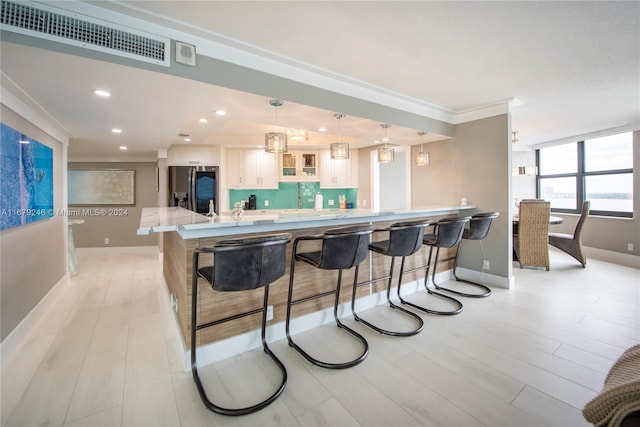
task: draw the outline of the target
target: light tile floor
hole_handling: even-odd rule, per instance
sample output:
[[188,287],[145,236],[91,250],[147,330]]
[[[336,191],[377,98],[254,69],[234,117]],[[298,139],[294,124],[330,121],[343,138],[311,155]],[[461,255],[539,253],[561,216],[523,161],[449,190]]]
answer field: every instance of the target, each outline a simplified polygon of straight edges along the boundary
[[[166,296],[161,268],[155,248],[114,248],[106,249],[78,249],[79,275],[72,278],[56,305],[22,345],[18,356],[6,362],[2,370],[1,426],[251,426],[256,425],[327,426],[517,426],[535,425],[572,426],[588,425],[581,415],[581,407],[599,392],[609,367],[624,350],[640,341],[639,270],[590,259],[585,270],[565,254],[552,250],[552,271],[513,268],[517,283],[513,290],[494,289],[494,295],[485,299],[464,298],[464,312],[457,316],[423,315],[426,330],[411,338],[395,338],[379,335],[348,318],[343,320],[364,334],[370,343],[370,354],[362,364],[350,369],[333,371],[311,366],[282,340],[269,344],[288,368],[289,380],[282,397],[259,413],[241,417],[224,417],[208,411],[201,403],[190,373],[183,371],[182,352]],[[225,405],[251,404],[251,396],[267,395],[278,380],[278,372],[261,350],[253,350],[201,369],[205,383],[219,385],[209,393]],[[312,352],[331,358],[347,357],[351,346],[326,346],[330,340],[344,340],[330,324],[295,336]],[[383,306],[360,313],[367,318],[396,322]]]

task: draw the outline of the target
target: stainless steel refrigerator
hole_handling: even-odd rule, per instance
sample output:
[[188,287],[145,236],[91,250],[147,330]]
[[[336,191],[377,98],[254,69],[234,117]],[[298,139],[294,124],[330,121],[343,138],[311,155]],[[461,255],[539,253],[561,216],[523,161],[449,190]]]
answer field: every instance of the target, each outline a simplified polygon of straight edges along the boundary
[[179,206],[193,211],[202,214],[208,213],[210,200],[214,200],[215,211],[219,214],[218,198],[219,190],[218,186],[219,170],[218,166],[169,166],[168,174],[169,182],[169,206]]

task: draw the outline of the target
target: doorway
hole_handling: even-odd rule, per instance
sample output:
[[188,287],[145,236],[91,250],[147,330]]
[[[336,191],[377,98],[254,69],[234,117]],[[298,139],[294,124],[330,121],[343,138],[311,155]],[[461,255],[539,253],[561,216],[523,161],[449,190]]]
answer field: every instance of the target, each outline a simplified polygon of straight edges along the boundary
[[390,163],[378,163],[377,150],[371,150],[372,192],[372,207],[374,211],[385,211],[397,209],[405,209],[411,207],[411,164],[410,147],[395,147],[395,161]]

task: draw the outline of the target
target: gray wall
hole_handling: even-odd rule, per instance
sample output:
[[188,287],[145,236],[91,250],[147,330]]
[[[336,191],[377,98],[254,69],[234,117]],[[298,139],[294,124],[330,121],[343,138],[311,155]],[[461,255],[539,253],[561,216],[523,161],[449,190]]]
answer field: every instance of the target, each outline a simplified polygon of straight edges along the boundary
[[[66,219],[62,216],[54,216],[53,218],[42,220],[3,231],[0,235],[0,293],[1,339],[4,340],[9,334],[59,281],[64,278],[67,271],[66,258]],[[2,104],[2,122],[52,148],[54,157],[54,210],[63,209],[63,185],[64,145],[53,138]]]
[[[510,180],[511,176],[510,117],[506,114],[485,119],[459,124],[453,139],[426,144],[424,150],[430,152],[430,164],[426,166],[413,166],[412,175],[412,201],[414,206],[429,205],[459,205],[461,197],[466,197],[469,204],[477,206],[479,212],[495,211],[500,213],[500,217],[494,221],[491,232],[481,244],[466,244],[460,254],[459,265],[470,270],[481,271],[483,258],[489,260],[491,265],[490,274],[506,278],[510,277],[512,269],[511,254],[511,197]],[[420,145],[415,145],[412,151],[413,155],[420,151]]]
[[[430,164],[426,166],[411,166],[411,192],[412,206],[416,207],[434,205],[456,206],[460,204],[460,199],[466,196],[469,204],[477,206],[479,211],[495,211],[500,213],[500,217],[494,222],[490,233],[481,245],[468,244],[460,254],[459,266],[472,270],[481,271],[483,259],[489,260],[491,265],[490,273],[506,280],[512,276],[511,249],[512,245],[511,222],[512,207],[511,198],[511,130],[510,115],[504,114],[493,117],[456,125],[455,138],[424,144],[424,150],[430,152]],[[369,202],[371,198],[371,153],[376,147],[359,149],[359,181],[358,198]],[[420,150],[420,144],[412,147],[411,158]]]
[[[83,219],[86,223],[73,226],[74,240],[76,248],[114,246],[118,247],[131,246],[154,246],[158,243],[156,235],[140,236],[136,234],[140,222],[142,207],[156,207],[158,202],[158,193],[156,189],[156,162],[69,162],[68,169],[117,169],[136,170],[135,206],[115,206],[69,207],[70,212],[81,212],[85,209],[106,208],[108,213],[110,207],[125,211],[127,215],[119,215],[89,216],[85,215],[73,216],[73,219]],[[109,237],[109,244],[105,245],[105,237]]]

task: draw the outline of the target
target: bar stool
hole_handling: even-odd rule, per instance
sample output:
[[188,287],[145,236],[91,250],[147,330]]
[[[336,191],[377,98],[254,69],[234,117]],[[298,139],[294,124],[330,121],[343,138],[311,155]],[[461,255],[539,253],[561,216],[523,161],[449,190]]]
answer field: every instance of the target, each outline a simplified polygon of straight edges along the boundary
[[[355,267],[354,278],[354,286],[356,285],[360,263],[365,259],[368,253],[369,239],[373,231],[372,225],[343,227],[327,230],[324,234],[298,237],[294,240],[291,259],[289,289],[286,318],[286,334],[289,345],[297,351],[312,364],[325,368],[336,369],[342,369],[356,365],[364,360],[368,353],[368,344],[364,337],[342,323],[339,319],[337,314],[339,302],[343,270]],[[335,295],[334,306],[334,318],[338,327],[342,329],[360,341],[364,349],[358,357],[350,361],[335,363],[322,361],[313,357],[293,341],[290,331],[291,313],[292,306],[330,295]],[[325,270],[338,270],[336,289],[293,300],[293,293],[296,261],[302,261],[314,267]],[[298,243],[308,241],[322,241],[320,251],[304,252],[298,252]]]
[[[265,336],[269,289],[269,285],[284,275],[286,268],[286,246],[292,237],[287,232],[220,241],[209,247],[201,247],[194,250],[192,269],[191,361],[192,374],[202,401],[207,408],[222,415],[243,415],[255,412],[267,406],[277,399],[284,390],[287,380],[287,371],[283,364],[268,347]],[[196,356],[196,331],[262,312],[261,335],[263,350],[280,369],[282,376],[281,384],[268,398],[251,406],[235,409],[224,408],[210,401],[199,377]],[[205,279],[215,291],[227,292],[244,291],[264,287],[264,298],[262,307],[203,324],[197,325],[198,285],[198,277]],[[212,253],[214,261],[213,266],[199,267],[199,257],[200,253]]]
[[[435,280],[436,268],[438,263],[448,261],[449,259],[438,261],[440,248],[449,248],[458,245],[462,237],[464,229],[466,223],[470,221],[470,217],[447,218],[441,219],[432,225],[434,229],[433,233],[423,235],[423,244],[429,246],[428,262],[426,266],[418,267],[408,271],[408,273],[426,268],[424,286],[428,294],[436,296],[450,301],[454,304],[456,308],[448,311],[444,311],[432,309],[407,301],[400,296],[400,285],[398,288],[398,295],[402,303],[428,313],[442,315],[454,315],[460,313],[463,308],[462,303],[453,297],[437,292],[429,288],[428,283],[429,272],[433,264],[432,282],[435,284]],[[434,246],[436,249],[435,261],[431,261]]]
[[[480,213],[472,215],[469,223],[469,227],[465,229],[462,236],[462,240],[483,240],[487,235],[490,229],[493,220],[499,216],[499,212],[490,212],[486,213]],[[464,282],[480,288],[483,293],[476,294],[472,294],[439,286],[434,283],[434,285],[437,289],[442,290],[462,296],[467,297],[473,297],[478,298],[490,296],[492,292],[488,287],[482,284],[459,278],[456,273],[458,258],[461,243],[460,243],[454,259],[453,275],[456,281]]]
[[[369,250],[384,255],[391,257],[390,271],[388,275],[365,282],[360,283],[353,287],[351,306],[355,320],[369,327],[382,334],[393,336],[409,336],[417,334],[423,329],[424,321],[420,316],[393,303],[390,297],[395,259],[397,257],[401,257],[400,268],[398,278],[398,290],[401,285],[406,257],[415,253],[421,248],[425,227],[431,224],[429,220],[418,220],[420,221],[402,222],[396,223],[387,228],[379,229],[374,229],[374,234],[380,232],[388,232],[388,240],[379,241],[369,244]],[[416,322],[418,326],[414,330],[401,332],[384,329],[368,321],[361,318],[357,313],[355,308],[356,296],[356,288],[363,285],[367,285],[381,280],[387,280],[387,289],[386,296],[390,307],[413,318]]]

